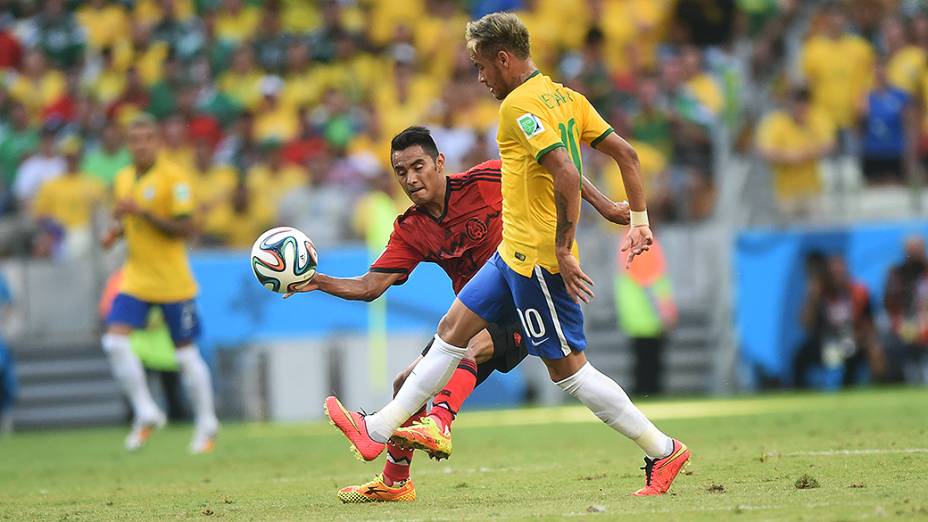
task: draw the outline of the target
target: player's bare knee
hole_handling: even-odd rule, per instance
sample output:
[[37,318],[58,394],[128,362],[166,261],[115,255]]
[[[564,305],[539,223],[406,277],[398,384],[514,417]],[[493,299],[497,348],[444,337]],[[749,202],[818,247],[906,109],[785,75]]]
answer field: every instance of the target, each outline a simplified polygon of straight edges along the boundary
[[570,355],[560,359],[542,359],[547,368],[552,381],[556,383],[564,380],[573,375],[583,367],[588,362],[583,352],[576,351],[572,351]]

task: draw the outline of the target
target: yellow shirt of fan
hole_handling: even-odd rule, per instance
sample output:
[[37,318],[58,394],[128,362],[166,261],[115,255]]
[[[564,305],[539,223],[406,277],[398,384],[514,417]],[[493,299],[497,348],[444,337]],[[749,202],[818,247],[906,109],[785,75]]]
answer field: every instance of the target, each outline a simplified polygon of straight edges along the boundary
[[[813,108],[809,112],[805,123],[800,124],[786,111],[775,111],[765,117],[758,126],[757,135],[757,146],[762,149],[779,152],[794,151],[812,147],[820,147],[828,145],[834,141],[834,128],[832,123],[824,112]],[[777,197],[781,200],[787,201],[793,198],[817,194],[822,190],[818,159],[812,159],[798,164],[771,164],[773,186]]]
[[[142,216],[130,215],[122,219],[128,250],[120,291],[143,301],[158,303],[166,303],[190,300],[197,295],[197,286],[189,266],[185,238],[166,235]],[[195,208],[191,185],[186,172],[161,156],[147,172],[139,173],[133,164],[118,173],[114,183],[115,202],[130,200],[143,210],[163,219],[192,216]]]
[[802,69],[812,91],[813,105],[826,112],[838,129],[850,128],[855,122],[857,111],[857,103],[872,85],[875,56],[872,48],[866,40],[855,35],[846,35],[836,40],[821,36],[812,37],[804,44],[801,54]]
[[894,53],[888,62],[886,71],[889,83],[911,94],[916,93],[919,87],[920,81],[926,70],[926,52],[918,46],[910,45]]
[[[531,277],[536,264],[554,274],[559,271],[555,254],[555,241],[557,214],[554,200],[553,177],[539,162],[545,154],[558,148],[565,148],[580,172],[582,165],[579,143],[585,143],[594,147],[613,130],[582,94],[565,87],[537,71],[509,94],[500,105],[497,141],[502,162],[503,238],[498,251],[508,266],[521,275]],[[578,255],[576,241],[573,246],[573,255]]]
[[34,202],[33,213],[40,218],[49,218],[59,223],[68,229],[77,229],[89,227],[95,209],[103,203],[105,190],[102,182],[95,178],[82,173],[74,173],[57,177],[42,184]]

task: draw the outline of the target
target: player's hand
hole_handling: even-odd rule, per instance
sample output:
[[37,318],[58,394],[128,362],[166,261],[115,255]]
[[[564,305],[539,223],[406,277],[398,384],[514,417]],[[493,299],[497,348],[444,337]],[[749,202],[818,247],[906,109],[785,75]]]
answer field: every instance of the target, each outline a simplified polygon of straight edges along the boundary
[[632,262],[635,257],[648,250],[653,243],[653,235],[648,225],[639,225],[631,228],[627,233],[621,248],[621,252],[629,251],[625,266],[626,269],[630,268]]
[[583,302],[588,303],[595,297],[591,288],[594,284],[593,280],[582,271],[579,263],[575,256],[571,253],[557,254],[558,266],[561,277],[565,284],[568,293],[574,301],[578,303]]
[[612,202],[610,206],[602,212],[604,218],[610,222],[620,225],[628,225],[630,222],[630,209],[627,201],[623,201],[619,202]]
[[[320,283],[317,281],[315,275],[312,279],[303,284],[299,286],[295,287],[293,291],[285,293],[283,296],[284,299],[288,299],[297,293],[302,293],[311,292],[319,289]],[[317,277],[320,274],[316,274]]]
[[141,209],[136,203],[136,202],[130,199],[125,199],[117,202],[115,206],[115,213],[117,217],[121,217],[127,215],[134,215],[140,213]]

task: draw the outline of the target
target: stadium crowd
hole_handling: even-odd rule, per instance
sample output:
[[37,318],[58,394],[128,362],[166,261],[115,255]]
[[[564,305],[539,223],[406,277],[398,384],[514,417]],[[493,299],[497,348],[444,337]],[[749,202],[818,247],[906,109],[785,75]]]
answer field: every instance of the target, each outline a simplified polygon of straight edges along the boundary
[[[784,74],[777,95],[781,107],[763,116],[754,133],[757,151],[769,164],[775,196],[785,214],[797,217],[823,217],[822,192],[836,189],[918,185],[921,171],[928,155],[928,76],[926,66],[928,47],[928,13],[923,2],[856,0],[852,1],[823,3],[812,15],[792,68]],[[760,46],[761,56],[767,50]]]
[[[533,35],[536,62],[544,70],[587,93],[599,111],[636,144],[650,190],[654,217],[667,221],[692,221],[707,218],[713,206],[712,129],[720,121],[737,117],[737,82],[726,53],[738,35],[776,40],[782,32],[781,17],[795,9],[791,2],[721,1],[704,10],[696,0],[491,1],[285,0],[87,0],[8,0],[0,20],[0,208],[5,216],[29,217],[35,231],[30,251],[42,257],[87,252],[97,211],[107,205],[108,184],[130,158],[122,143],[123,123],[142,110],[160,120],[167,155],[191,170],[201,211],[202,246],[246,247],[258,233],[274,223],[307,224],[315,240],[323,245],[363,235],[368,195],[386,189],[399,207],[406,204],[387,181],[389,138],[410,124],[423,123],[431,127],[452,171],[462,169],[495,155],[497,105],[478,83],[463,45],[463,28],[467,18],[503,8],[518,11]],[[591,163],[586,171],[608,188],[615,200],[624,197],[619,177],[605,164]]]

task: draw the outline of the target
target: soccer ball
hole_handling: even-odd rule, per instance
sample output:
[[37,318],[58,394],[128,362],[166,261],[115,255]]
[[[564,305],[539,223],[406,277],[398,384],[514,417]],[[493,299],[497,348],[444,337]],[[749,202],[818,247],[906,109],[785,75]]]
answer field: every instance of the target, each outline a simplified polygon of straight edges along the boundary
[[317,261],[317,252],[311,240],[303,232],[291,227],[278,227],[269,230],[260,235],[253,245],[251,252],[251,264],[257,280],[267,289],[282,294],[292,291],[296,287],[311,280],[316,273]]

